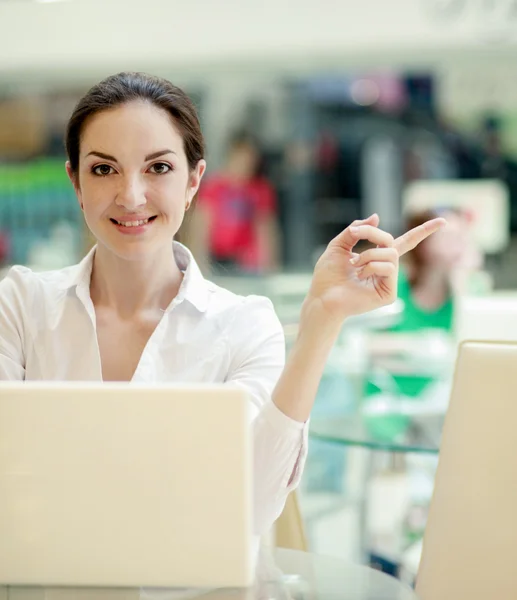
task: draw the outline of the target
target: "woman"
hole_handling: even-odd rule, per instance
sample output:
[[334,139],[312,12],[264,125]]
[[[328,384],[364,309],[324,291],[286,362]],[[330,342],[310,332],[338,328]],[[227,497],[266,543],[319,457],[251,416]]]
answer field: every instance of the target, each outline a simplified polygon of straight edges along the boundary
[[[172,241],[197,192],[206,167],[202,134],[193,104],[182,91],[165,80],[143,74],[123,73],[104,79],[81,99],[72,115],[66,133],[67,171],[89,228],[98,243],[78,266],[41,274],[15,266],[0,284],[0,380],[82,380],[158,382],[203,382],[242,386],[248,391],[252,410],[254,445],[255,533],[265,533],[282,510],[287,494],[299,483],[307,450],[307,424],[325,362],[345,318],[390,303],[395,299],[399,257],[443,225],[443,219],[433,220],[396,240],[379,228],[377,215],[354,223],[331,242],[316,266],[310,290],[302,306],[298,339],[284,368],[284,334],[269,300],[259,297],[239,297],[210,283],[203,278],[188,249]],[[359,255],[352,254],[352,247],[360,240],[367,240],[377,246]]]
[[404,300],[405,308],[402,321],[394,328],[399,331],[409,331],[426,327],[450,330],[452,326],[453,300],[454,295],[463,293],[473,272],[480,269],[482,265],[482,256],[472,239],[469,214],[465,211],[450,208],[438,210],[428,210],[411,215],[408,220],[408,229],[412,229],[429,220],[442,215],[448,222],[447,229],[427,240],[406,258],[405,277],[400,277],[399,288],[399,296]]

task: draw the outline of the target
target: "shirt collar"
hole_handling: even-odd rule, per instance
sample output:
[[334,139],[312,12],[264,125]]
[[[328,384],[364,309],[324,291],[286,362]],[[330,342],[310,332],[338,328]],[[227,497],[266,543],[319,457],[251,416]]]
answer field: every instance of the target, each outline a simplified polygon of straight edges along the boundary
[[198,265],[189,249],[177,241],[173,242],[174,256],[180,270],[184,271],[184,278],[179,291],[177,301],[179,302],[184,299],[190,303],[201,312],[206,312],[210,295],[210,291],[208,283],[203,276]]
[[[208,283],[203,276],[199,267],[190,251],[183,245],[178,242],[174,241],[173,246],[174,256],[179,268],[184,272],[184,278],[174,304],[178,305],[181,301],[186,300],[196,308],[199,312],[206,312],[210,294]],[[63,269],[63,279],[60,287],[64,290],[69,290],[75,288],[81,288],[87,291],[89,296],[89,290],[94,257],[96,246],[94,246],[83,259],[81,262],[74,266]]]

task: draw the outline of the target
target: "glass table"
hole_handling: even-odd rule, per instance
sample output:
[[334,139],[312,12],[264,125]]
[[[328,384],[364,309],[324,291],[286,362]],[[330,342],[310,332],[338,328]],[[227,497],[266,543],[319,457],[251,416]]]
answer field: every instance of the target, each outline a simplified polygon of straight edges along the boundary
[[[379,481],[377,474],[386,474],[386,469],[394,474],[407,470],[408,455],[425,455],[437,458],[445,415],[443,411],[422,411],[416,402],[414,414],[409,406],[399,412],[381,413],[356,411],[348,415],[328,417],[319,416],[312,419],[309,432],[310,438],[337,447],[357,449],[357,454],[347,455],[351,473],[347,473],[348,478],[354,482],[355,493],[350,493],[350,481],[344,484],[347,490],[340,504],[335,500],[334,512],[352,504],[357,512],[358,542],[359,559],[365,562],[375,561],[376,554],[388,561],[392,568],[402,559],[403,549],[382,550],[373,542],[369,525],[372,518],[370,490],[373,482]],[[321,516],[317,513],[312,516],[312,523],[317,523]],[[366,451],[361,453],[360,448]]]
[[19,586],[0,587],[0,600],[189,600],[201,597],[205,600],[385,600],[418,600],[412,589],[395,579],[368,567],[350,564],[339,559],[319,556],[307,553],[282,549],[262,549],[257,568],[257,578],[255,586],[249,589],[220,589],[214,590],[196,589],[116,588],[23,587]]
[[[438,454],[442,430],[448,406],[456,349],[449,339],[440,333],[429,333],[418,336],[413,335],[382,333],[370,337],[370,352],[367,361],[359,372],[354,374],[356,400],[347,406],[338,414],[326,415],[324,408],[311,418],[310,434],[312,438],[340,446],[353,446],[395,453],[415,453]],[[344,365],[350,360],[347,356],[342,358]]]
[[401,413],[393,413],[380,416],[356,413],[345,416],[331,417],[320,417],[312,419],[310,427],[310,437],[325,442],[342,446],[353,446],[366,448],[372,450],[400,453],[415,453],[438,454],[441,432],[444,419],[444,415],[430,415],[426,417]]

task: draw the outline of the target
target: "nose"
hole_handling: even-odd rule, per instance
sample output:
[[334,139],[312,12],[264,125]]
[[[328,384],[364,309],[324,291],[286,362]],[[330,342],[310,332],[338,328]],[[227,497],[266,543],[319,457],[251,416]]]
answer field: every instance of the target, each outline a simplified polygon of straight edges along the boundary
[[121,179],[121,186],[116,195],[115,202],[117,205],[123,207],[128,210],[135,210],[147,203],[144,183],[139,176],[135,175],[136,176],[126,176]]

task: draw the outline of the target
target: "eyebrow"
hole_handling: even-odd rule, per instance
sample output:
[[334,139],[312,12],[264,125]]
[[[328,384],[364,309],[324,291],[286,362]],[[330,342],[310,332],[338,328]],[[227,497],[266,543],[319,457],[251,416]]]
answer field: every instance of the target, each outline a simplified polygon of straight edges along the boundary
[[[165,149],[150,154],[145,157],[145,161],[149,161],[169,153],[176,154],[175,152],[169,149]],[[114,156],[102,152],[96,151],[92,151],[87,154],[87,156],[93,155],[99,157],[103,159],[108,160],[115,162],[118,162]]]

